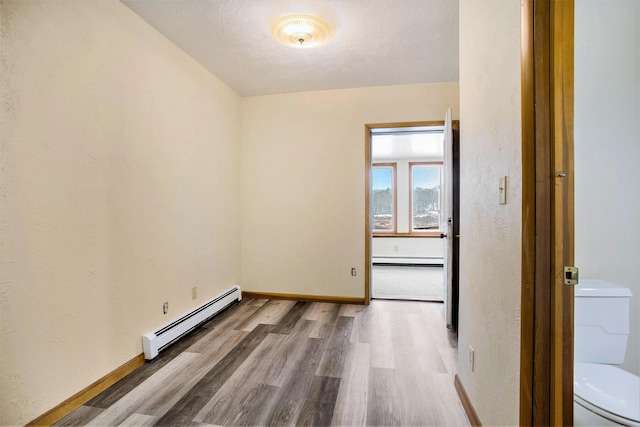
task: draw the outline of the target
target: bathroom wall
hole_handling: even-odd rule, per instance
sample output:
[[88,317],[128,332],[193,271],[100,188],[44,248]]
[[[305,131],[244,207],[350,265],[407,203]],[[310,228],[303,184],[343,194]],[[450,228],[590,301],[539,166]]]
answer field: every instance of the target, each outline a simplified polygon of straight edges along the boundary
[[[28,423],[142,352],[141,335],[176,317],[238,283],[240,266],[239,185],[240,97],[117,0],[100,1],[1,1],[1,164],[0,371],[0,426]],[[191,286],[198,286],[198,299],[191,300]],[[169,301],[169,314],[162,314],[162,303]]]
[[607,280],[630,288],[634,295],[631,301],[630,338],[623,368],[636,374],[640,372],[640,279],[637,270],[640,247],[640,115],[640,0],[581,0],[575,2],[575,171],[576,175],[575,198],[575,259],[582,278],[595,278]]

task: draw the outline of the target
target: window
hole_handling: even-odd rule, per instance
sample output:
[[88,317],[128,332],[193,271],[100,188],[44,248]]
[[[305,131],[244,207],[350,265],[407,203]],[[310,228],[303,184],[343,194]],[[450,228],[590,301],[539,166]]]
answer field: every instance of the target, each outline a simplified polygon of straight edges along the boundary
[[395,232],[396,228],[396,169],[395,164],[373,164],[372,171],[372,188],[371,207],[373,223],[373,232]]
[[442,196],[441,192],[442,182],[442,163],[410,163],[411,175],[411,230],[416,231],[439,230],[441,223],[441,216]]
[[443,192],[444,168],[444,127],[437,121],[422,126],[377,128],[370,130],[370,153],[371,157],[370,184],[368,191],[369,209],[368,218],[372,234],[379,237],[402,236],[424,237],[440,235],[443,217],[442,208],[446,196]]

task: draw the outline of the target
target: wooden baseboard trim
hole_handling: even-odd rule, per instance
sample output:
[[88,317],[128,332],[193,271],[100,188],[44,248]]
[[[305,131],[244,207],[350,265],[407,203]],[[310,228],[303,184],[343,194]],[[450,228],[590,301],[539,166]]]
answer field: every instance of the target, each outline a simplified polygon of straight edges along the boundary
[[470,400],[457,374],[456,373],[454,381],[454,385],[471,426],[476,427],[481,427],[482,425],[478,416],[472,405]]
[[245,298],[268,299],[291,300],[309,302],[322,302],[363,305],[365,302],[364,298],[352,297],[323,296],[313,295],[288,294],[280,293],[268,293],[262,292],[242,291],[242,297]]
[[63,418],[103,391],[141,366],[145,364],[144,354],[140,354],[79,392],[47,412],[27,424],[27,426],[50,426]]

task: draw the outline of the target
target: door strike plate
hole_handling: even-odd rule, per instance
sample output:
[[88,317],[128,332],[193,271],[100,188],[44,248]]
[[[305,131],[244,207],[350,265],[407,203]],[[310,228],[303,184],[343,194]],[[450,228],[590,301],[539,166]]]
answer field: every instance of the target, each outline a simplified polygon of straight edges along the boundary
[[569,266],[565,266],[564,269],[564,284],[567,285],[577,285],[579,280],[579,270],[577,267]]

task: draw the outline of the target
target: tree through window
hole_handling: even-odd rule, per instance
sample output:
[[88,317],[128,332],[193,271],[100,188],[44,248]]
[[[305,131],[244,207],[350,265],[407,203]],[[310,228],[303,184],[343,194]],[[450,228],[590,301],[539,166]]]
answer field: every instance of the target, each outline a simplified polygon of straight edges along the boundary
[[395,232],[395,165],[387,164],[374,164],[372,169],[372,187],[371,208],[373,220],[373,230],[377,232]]
[[436,230],[440,228],[441,220],[441,188],[442,164],[431,164],[411,163],[411,170],[412,223],[412,231]]

